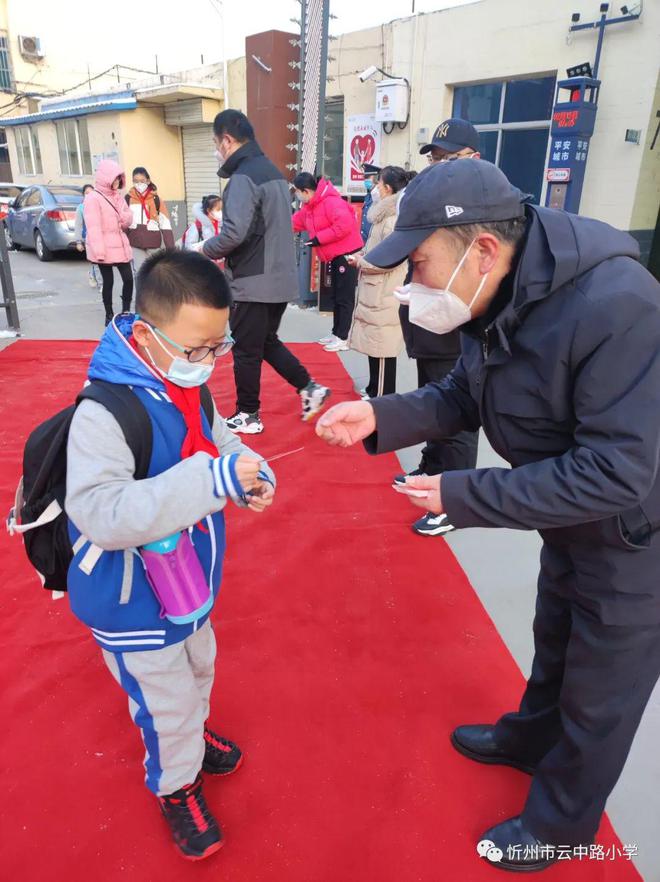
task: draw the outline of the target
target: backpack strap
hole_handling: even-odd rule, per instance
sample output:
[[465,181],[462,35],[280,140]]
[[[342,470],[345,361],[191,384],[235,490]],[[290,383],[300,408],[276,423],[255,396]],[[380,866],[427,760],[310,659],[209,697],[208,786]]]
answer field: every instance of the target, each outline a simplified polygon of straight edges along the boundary
[[135,469],[134,476],[137,481],[147,477],[151,457],[153,441],[153,431],[152,424],[146,409],[136,394],[127,386],[95,380],[87,385],[78,396],[76,404],[84,400],[92,400],[102,405],[112,414],[119,424],[135,460]]
[[213,398],[207,385],[203,384],[200,388],[200,403],[209,423],[210,427],[213,428],[215,407],[214,406]]

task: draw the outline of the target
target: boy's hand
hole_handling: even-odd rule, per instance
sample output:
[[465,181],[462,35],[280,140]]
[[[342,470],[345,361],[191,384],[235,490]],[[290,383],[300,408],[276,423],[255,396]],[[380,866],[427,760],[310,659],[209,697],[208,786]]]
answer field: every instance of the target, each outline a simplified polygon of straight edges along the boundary
[[268,482],[264,481],[260,481],[248,497],[248,508],[253,511],[259,513],[263,512],[273,503],[275,492],[274,487]]
[[372,434],[376,429],[376,419],[374,410],[371,404],[367,402],[345,402],[330,408],[318,421],[316,425],[316,434],[329,444],[335,446],[348,447],[362,440]]
[[260,469],[260,460],[247,455],[240,455],[236,463],[236,471],[238,479],[242,487],[245,492],[252,490],[257,487],[260,482],[258,476]]

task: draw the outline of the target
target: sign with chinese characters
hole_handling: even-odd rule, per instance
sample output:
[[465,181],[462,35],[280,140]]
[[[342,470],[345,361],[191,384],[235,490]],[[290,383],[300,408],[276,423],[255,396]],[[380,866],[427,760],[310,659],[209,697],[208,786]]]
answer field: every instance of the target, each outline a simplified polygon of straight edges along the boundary
[[364,187],[364,176],[363,167],[365,163],[380,165],[381,127],[376,121],[374,113],[363,115],[349,116],[347,120],[347,131],[345,141],[347,148],[345,152],[344,185],[344,192],[349,195],[363,195],[367,192]]
[[576,162],[585,162],[587,157],[588,145],[588,140],[574,137],[570,137],[562,140],[553,137],[551,145],[550,166],[554,165],[558,163],[562,164]]

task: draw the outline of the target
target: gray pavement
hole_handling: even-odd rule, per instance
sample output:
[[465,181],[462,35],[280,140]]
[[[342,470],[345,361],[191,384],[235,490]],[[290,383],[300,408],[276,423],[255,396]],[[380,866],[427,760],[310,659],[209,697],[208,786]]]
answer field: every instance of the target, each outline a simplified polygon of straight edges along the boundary
[[[529,673],[533,654],[532,625],[540,543],[537,534],[516,531],[475,529],[455,533],[446,540],[454,552],[509,650],[525,676]],[[33,339],[97,339],[103,331],[103,312],[99,292],[89,287],[87,281],[87,264],[74,256],[64,256],[50,263],[40,263],[32,252],[11,253],[11,258],[23,335]],[[660,828],[660,685],[653,694],[622,776],[608,804],[608,812],[623,843],[637,846],[636,864],[646,882],[660,882],[660,852],[656,852],[656,837]],[[310,342],[329,332],[329,319],[315,311],[290,308],[286,313],[282,328],[282,339],[292,342]],[[366,358],[348,351],[340,355],[357,388],[363,387],[368,380]],[[403,392],[416,387],[416,367],[404,355],[399,360],[398,391]],[[480,440],[479,467],[504,464],[482,435]],[[398,455],[404,470],[410,470],[418,465],[419,447],[400,451]],[[115,280],[115,303],[120,304],[119,277]],[[6,327],[4,310],[0,310],[0,331]],[[419,542],[440,542],[444,539],[419,537]],[[0,349],[12,342],[0,338]],[[488,722],[478,719],[478,709],[474,719],[464,722]],[[411,507],[411,524],[418,510]]]

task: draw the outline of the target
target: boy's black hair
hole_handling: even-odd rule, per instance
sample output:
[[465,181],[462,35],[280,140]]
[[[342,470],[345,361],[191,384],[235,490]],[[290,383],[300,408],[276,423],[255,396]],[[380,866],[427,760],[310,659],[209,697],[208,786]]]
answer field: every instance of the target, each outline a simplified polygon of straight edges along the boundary
[[160,250],[145,260],[137,276],[136,313],[156,323],[171,321],[183,304],[197,304],[218,310],[229,308],[232,301],[230,288],[224,273],[213,261],[196,252],[184,250]]
[[229,135],[238,142],[242,143],[255,140],[255,135],[253,127],[246,115],[240,111],[232,109],[226,109],[215,116],[214,123],[214,133],[216,137],[220,138],[225,134]]
[[94,190],[94,184],[88,183],[87,183],[82,186],[82,192],[83,196],[84,196],[87,189],[91,189]]

